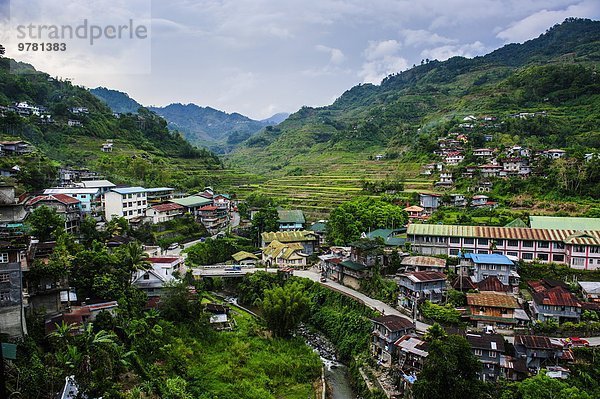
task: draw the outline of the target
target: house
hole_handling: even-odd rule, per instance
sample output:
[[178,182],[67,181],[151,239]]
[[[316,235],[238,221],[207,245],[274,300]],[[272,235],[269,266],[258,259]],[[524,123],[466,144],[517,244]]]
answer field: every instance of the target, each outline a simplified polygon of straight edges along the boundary
[[26,243],[24,239],[18,239],[7,241],[0,241],[0,331],[12,338],[23,338],[27,333],[27,328],[25,323],[24,306],[24,297],[22,289],[23,265],[25,258],[24,252],[26,248]]
[[[81,127],[84,125],[80,122],[82,121],[77,120],[69,119],[67,124],[68,124],[69,127]],[[111,148],[112,150],[112,145]],[[104,152],[104,147],[103,150]]]
[[495,204],[495,203],[489,201],[489,197],[485,195],[476,195],[472,197],[471,206],[474,207],[480,207],[491,206]]
[[395,315],[386,315],[370,320],[372,321],[373,329],[371,336],[370,351],[372,356],[381,364],[386,367],[391,367],[393,360],[397,358],[396,353],[397,348],[394,344],[401,337],[415,332],[415,326],[408,318]]
[[301,242],[294,242],[282,243],[276,240],[272,240],[266,247],[262,248],[262,262],[268,267],[280,267],[278,268],[289,267],[302,268],[307,265],[307,254],[302,252],[305,249]]
[[498,177],[503,168],[502,166],[495,164],[486,164],[479,166],[480,173],[482,177]]
[[306,222],[303,212],[300,210],[289,210],[277,209],[278,217],[279,231],[295,231],[304,230]]
[[447,186],[451,186],[453,183],[453,174],[450,172],[442,172],[440,175],[440,180],[434,184],[437,184],[435,185]]
[[232,258],[236,265],[249,266],[255,267],[258,262],[259,258],[255,255],[251,253],[244,251],[239,251],[232,255]]
[[396,348],[398,366],[405,375],[418,374],[423,368],[424,362],[428,355],[428,351],[429,343],[420,339],[414,335],[408,334],[399,338],[394,344]]
[[351,260],[343,260],[337,263],[336,272],[331,277],[339,283],[354,289],[359,289],[362,280],[366,278],[371,277],[372,273],[372,266],[371,266]]
[[100,190],[97,188],[88,188],[68,187],[63,188],[53,188],[44,190],[43,194],[46,195],[65,194],[80,201],[81,205],[81,211],[85,214],[89,214],[95,212],[101,208],[101,201]]
[[231,196],[228,194],[218,194],[213,196],[213,204],[218,207],[222,209],[230,210],[232,207],[233,201],[232,203]]
[[166,222],[180,217],[184,215],[185,208],[179,204],[166,202],[168,203],[151,205],[150,207],[146,209],[146,216],[152,219],[152,223],[154,224]]
[[484,158],[491,157],[494,155],[494,151],[493,149],[485,148],[481,148],[477,149],[474,149],[473,151],[473,155],[476,157],[482,157]]
[[474,354],[482,364],[482,369],[479,373],[479,376],[482,381],[496,381],[499,377],[501,373],[501,357],[505,352],[504,337],[499,334],[478,334],[468,333],[464,335],[471,347]]
[[30,144],[24,141],[0,141],[0,147],[4,155],[12,155],[19,156],[27,154],[33,151]]
[[48,334],[55,330],[57,326],[64,322],[72,326],[71,330],[73,334],[81,333],[87,323],[94,321],[101,312],[105,311],[113,315],[118,306],[118,302],[116,301],[88,304],[82,303],[82,306],[71,306],[71,308],[64,312],[45,321],[45,331]]
[[500,328],[512,328],[516,324],[515,311],[519,306],[515,298],[509,295],[501,293],[484,292],[482,293],[467,293],[467,315],[472,324],[479,328],[489,325]]
[[432,257],[426,256],[409,256],[402,259],[401,264],[404,271],[434,271],[441,272],[445,270],[446,264],[446,260],[441,258]]
[[207,303],[205,306],[205,311],[210,314],[209,322],[211,326],[217,330],[232,330],[234,325],[233,319],[230,316],[230,310],[229,306],[219,304],[215,303]]
[[425,212],[428,214],[430,214],[438,208],[441,204],[441,195],[437,194],[431,194],[419,193],[419,203],[420,207],[424,208]]
[[428,216],[425,212],[424,208],[414,205],[404,208],[404,211],[407,212],[409,220],[424,220],[428,218]]
[[201,196],[194,195],[185,197],[171,200],[168,202],[174,203],[180,205],[184,207],[186,212],[190,213],[196,217],[200,216],[200,208],[212,205],[212,200]]
[[108,153],[113,151],[113,143],[103,143],[101,148],[102,152]]
[[457,151],[455,151],[448,153],[445,157],[445,161],[447,165],[457,165],[464,160],[464,156],[461,152]]
[[70,112],[74,114],[87,114],[89,113],[89,109],[85,107],[72,107],[71,109],[70,107]]
[[578,285],[580,286],[583,297],[586,301],[595,302],[600,302],[600,282],[588,282],[578,281]]
[[511,381],[520,381],[528,377],[528,370],[526,364],[526,359],[522,358],[505,355],[500,355],[500,377],[506,380]]
[[573,355],[571,351],[564,348],[564,346],[558,338],[551,338],[543,336],[525,335],[516,335],[514,338],[514,347],[517,358],[525,359],[527,369],[537,370],[547,365],[555,365],[559,362],[573,360]]
[[544,151],[544,153],[548,158],[553,159],[559,159],[565,157],[566,153],[566,151],[559,149],[549,149],[551,150]]
[[50,207],[55,209],[59,215],[63,217],[65,221],[65,231],[72,234],[78,232],[82,214],[81,201],[65,194],[50,194],[48,195],[41,195],[34,197],[27,201],[26,206],[30,209],[34,210],[42,206]]
[[[494,276],[508,288],[518,288],[519,282],[519,276],[516,271],[516,265],[505,255],[493,253],[488,254],[465,253],[461,259],[460,266],[468,268],[472,274],[472,278],[475,283],[479,283],[489,277]],[[494,241],[488,241],[492,251],[493,249]]]
[[312,231],[286,231],[284,232],[263,232],[261,235],[262,247],[266,247],[270,243],[275,240],[285,244],[290,243],[299,243],[303,246],[302,252],[309,256],[314,253],[318,242],[318,238]]
[[467,203],[465,196],[462,194],[450,194],[450,205],[454,206],[455,207],[464,207],[468,204]]
[[372,240],[381,239],[387,247],[396,247],[404,245],[405,239],[398,236],[406,231],[403,227],[400,229],[377,229],[372,231],[368,233],[362,233],[361,238]]
[[555,320],[560,324],[564,322],[579,322],[582,310],[582,306],[578,300],[564,285],[547,280],[542,280],[538,281],[529,281],[528,284],[532,291],[533,300],[529,303],[532,316],[539,321]]
[[228,225],[229,221],[229,215],[226,209],[218,207],[214,205],[206,205],[198,209],[198,214],[200,221],[205,227],[208,231],[214,234],[215,233],[223,229]]
[[128,220],[141,216],[145,216],[148,207],[147,200],[146,189],[138,186],[139,187],[133,187],[113,188],[104,194],[104,215],[106,220],[109,221],[116,217],[122,217]]
[[528,160],[522,158],[516,157],[511,158],[507,158],[502,161],[502,167],[507,176],[528,176],[531,172],[531,168],[529,164]]
[[[407,231],[407,238],[412,250],[422,255],[441,255],[456,256],[460,253],[487,253],[491,251],[526,261],[532,261],[536,259],[542,262],[551,262],[570,265],[570,267],[577,269],[594,270],[600,268],[600,232],[595,230],[581,231],[559,228],[492,227],[483,226],[432,225],[420,224],[409,224]],[[490,244],[493,240],[493,250],[490,250]]]
[[446,291],[446,278],[445,274],[438,271],[415,271],[401,274],[397,277],[396,281],[400,289],[398,300],[399,305],[408,309],[412,309],[419,304],[427,300],[434,303],[440,303]]
[[147,201],[152,204],[157,204],[165,202],[170,200],[174,198],[175,194],[175,189],[168,187],[159,187],[155,188],[150,188],[146,189]]
[[312,224],[307,230],[313,232],[318,238],[318,245],[321,243],[325,242],[326,231],[327,227],[327,223],[325,220],[321,220]]
[[135,273],[131,284],[143,291],[150,297],[157,296],[161,296],[164,285],[176,279],[174,275],[175,272],[185,274],[184,265],[184,261],[182,257],[150,257],[146,259],[150,264],[150,267],[146,270],[139,270]]

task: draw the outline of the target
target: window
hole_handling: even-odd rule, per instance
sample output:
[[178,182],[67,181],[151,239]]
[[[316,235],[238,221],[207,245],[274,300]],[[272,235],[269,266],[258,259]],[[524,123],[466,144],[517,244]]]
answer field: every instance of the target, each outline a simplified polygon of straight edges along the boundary
[[477,253],[480,254],[487,254],[490,252],[486,250],[478,250]]
[[128,210],[128,215],[131,215],[129,216],[133,215],[133,211],[131,209],[129,212]]
[[491,270],[496,270],[497,266],[495,265],[488,265],[488,269]]
[[495,358],[497,357],[497,353],[494,351],[489,351],[489,357],[491,358]]
[[123,211],[122,214],[123,212],[123,216],[127,216],[127,211]]
[[0,282],[9,282],[10,280],[10,274],[8,273],[0,273]]
[[564,249],[564,243],[562,242],[554,242],[553,244],[553,248],[556,249]]
[[516,240],[508,240],[508,246],[513,247],[518,247],[518,241]]
[[538,248],[549,248],[549,242],[545,241],[539,241],[537,245],[538,245]]
[[518,253],[516,252],[507,252],[506,255],[509,256],[517,257],[518,255]]
[[143,276],[144,281],[145,280],[149,280],[150,278],[150,277],[149,273],[145,273]]
[[527,252],[526,252],[522,254],[522,259],[527,260],[533,260],[533,253]]
[[564,262],[564,255],[562,254],[553,254],[552,260],[555,262]]
[[450,249],[449,254],[451,256],[457,256],[459,252],[459,249]]
[[474,243],[474,239],[472,238],[464,238],[464,244],[467,245],[473,245]]
[[529,248],[533,248],[534,244],[533,246],[533,241],[523,241],[522,246],[525,247]]
[[600,247],[598,246],[590,246],[589,249],[589,253],[593,253],[596,254],[600,253]]
[[458,237],[450,237],[450,243],[455,244],[460,244],[460,238]]
[[548,261],[549,257],[548,258],[548,254],[538,254],[538,256],[537,256],[539,260],[544,261]]
[[8,263],[9,261],[9,254],[7,253],[0,253],[0,263]]
[[488,239],[486,238],[479,238],[478,241],[478,245],[488,245]]
[[574,245],[573,247],[573,251],[579,253],[585,253],[585,247],[581,245]]
[[474,349],[474,354],[477,356],[482,356],[482,350],[480,349]]
[[10,301],[10,291],[6,290],[2,290],[4,291],[0,291],[0,302],[9,301]]
[[502,239],[499,239],[495,240],[496,247],[497,246],[503,246],[504,244],[504,240]]
[[585,264],[585,258],[575,257],[573,258],[572,259],[571,264],[574,266],[584,266]]

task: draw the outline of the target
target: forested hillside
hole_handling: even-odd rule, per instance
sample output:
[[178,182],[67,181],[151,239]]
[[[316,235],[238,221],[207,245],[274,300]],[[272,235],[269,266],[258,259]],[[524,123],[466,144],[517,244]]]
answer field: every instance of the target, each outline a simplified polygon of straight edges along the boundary
[[491,115],[502,118],[514,113],[544,111],[548,117],[510,123],[500,123],[487,133],[494,134],[493,139],[504,143],[536,146],[577,147],[583,150],[597,148],[599,144],[600,106],[600,77],[596,74],[600,55],[600,22],[580,19],[568,19],[564,23],[554,26],[538,38],[519,44],[510,44],[487,55],[472,59],[454,57],[446,61],[426,60],[420,65],[388,77],[379,85],[363,84],[350,89],[329,106],[318,108],[304,107],[278,126],[269,128],[249,139],[231,157],[232,164],[263,171],[287,174],[296,170],[309,158],[318,155],[322,166],[327,166],[327,158],[336,159],[336,153],[351,151],[364,159],[380,152],[389,158],[406,157],[413,159],[429,153],[437,138],[451,131],[459,131],[463,117],[470,115]]

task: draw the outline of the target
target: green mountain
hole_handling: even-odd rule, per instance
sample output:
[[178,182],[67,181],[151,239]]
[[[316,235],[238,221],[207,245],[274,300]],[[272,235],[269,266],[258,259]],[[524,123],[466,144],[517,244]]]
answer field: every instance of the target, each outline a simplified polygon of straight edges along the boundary
[[[36,151],[30,156],[0,158],[0,167],[5,168],[17,164],[33,170],[21,174],[46,174],[46,180],[27,183],[27,188],[34,189],[39,185],[47,184],[51,176],[50,170],[59,165],[90,168],[105,174],[116,182],[154,185],[177,184],[184,188],[202,186],[203,182],[193,179],[192,169],[203,171],[222,168],[221,163],[216,155],[206,150],[195,148],[180,135],[169,131],[165,120],[144,108],[139,109],[137,114],[125,114],[118,117],[101,101],[85,89],[51,77],[45,73],[36,71],[33,66],[17,62],[7,58],[0,58],[0,128],[2,140],[25,140],[35,146]],[[15,104],[25,102],[36,109],[31,112],[18,112]],[[102,145],[112,139],[113,151],[106,153],[102,151]]]
[[111,110],[117,113],[138,113],[139,108],[143,107],[142,105],[130,97],[127,93],[102,87],[97,87],[99,88],[90,89],[90,92],[101,100],[111,108]]
[[[296,174],[311,171],[325,171],[339,160],[340,154],[362,160],[379,153],[391,158],[424,160],[430,157],[437,138],[451,131],[465,131],[460,125],[466,115],[493,115],[501,121],[485,132],[493,136],[494,144],[523,144],[535,147],[575,147],[585,150],[600,147],[600,78],[597,73],[600,59],[600,22],[570,18],[535,39],[519,44],[509,44],[489,54],[471,59],[454,57],[443,62],[434,60],[387,77],[380,85],[362,84],[347,91],[331,105],[319,108],[304,107],[277,126],[267,128],[249,139],[228,158],[233,165],[269,174]],[[546,111],[547,118],[510,119],[510,113]],[[484,132],[479,132],[482,144]]]
[[216,152],[227,153],[239,144],[249,138],[267,125],[267,123],[251,119],[238,113],[228,113],[208,107],[203,107],[193,104],[181,104],[177,103],[162,107],[150,107],[149,109],[165,118],[169,123],[169,128],[182,132],[185,138],[195,144],[205,146]]

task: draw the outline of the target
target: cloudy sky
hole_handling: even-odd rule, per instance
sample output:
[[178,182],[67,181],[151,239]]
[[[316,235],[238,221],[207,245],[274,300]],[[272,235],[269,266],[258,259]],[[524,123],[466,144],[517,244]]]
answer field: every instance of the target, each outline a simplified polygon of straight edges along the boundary
[[[33,58],[8,46],[6,54],[29,62],[53,75],[71,78],[76,83],[89,87],[104,86],[124,91],[145,105],[164,105],[177,102],[211,106],[229,112],[239,112],[254,118],[265,118],[277,112],[293,112],[303,105],[318,106],[329,104],[346,90],[359,83],[379,83],[386,75],[406,69],[426,58],[443,60],[455,55],[470,57],[485,54],[507,43],[524,41],[538,36],[551,26],[569,17],[600,19],[600,0],[594,0],[249,0],[154,0],[141,0],[127,0],[127,6],[137,22],[151,24],[151,42],[149,48],[120,43],[113,50],[100,46],[82,56],[66,58],[48,56]],[[12,29],[17,18],[29,19],[31,8],[45,10],[37,16],[47,23],[58,23],[52,11],[32,4],[60,4],[61,21],[82,19],[81,0],[12,0]],[[120,0],[112,0],[99,10],[90,10],[90,16],[106,15],[105,21],[129,15],[119,8]],[[108,65],[129,64],[124,73],[107,72]]]

